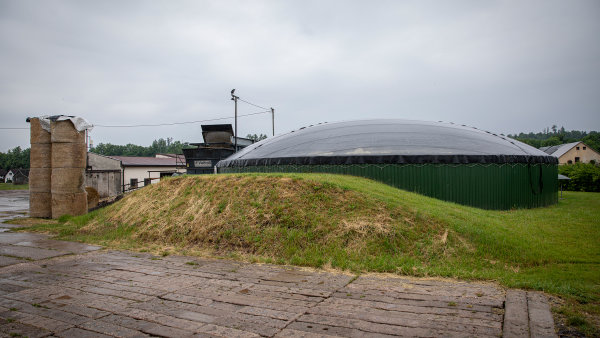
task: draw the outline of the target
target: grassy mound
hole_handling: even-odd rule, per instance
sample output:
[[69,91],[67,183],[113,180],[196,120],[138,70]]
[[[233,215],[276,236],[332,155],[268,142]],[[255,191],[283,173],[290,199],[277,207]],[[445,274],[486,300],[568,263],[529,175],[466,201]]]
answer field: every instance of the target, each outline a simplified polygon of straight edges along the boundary
[[90,217],[76,233],[80,235],[104,237],[108,241],[124,241],[133,246],[159,246],[208,252],[222,256],[232,254],[261,258],[273,262],[285,262],[298,265],[321,266],[327,264],[344,269],[359,270],[397,271],[407,260],[416,262],[422,258],[444,254],[448,228],[443,224],[405,208],[386,203],[371,195],[325,181],[307,179],[295,176],[220,175],[216,176],[186,176],[170,179],[132,193],[121,201]]
[[483,210],[441,201],[401,190],[366,179],[348,176],[321,174],[240,174],[234,175],[185,176],[168,179],[130,194],[117,203],[84,216],[70,218],[61,224],[40,225],[27,229],[57,233],[59,238],[101,244],[109,247],[162,253],[205,254],[256,261],[321,267],[326,266],[354,271],[392,272],[420,276],[436,276],[496,280],[507,286],[537,289],[565,296],[577,305],[561,309],[568,316],[591,316],[599,322],[600,312],[600,194],[567,192],[557,205],[545,208],[504,211]]

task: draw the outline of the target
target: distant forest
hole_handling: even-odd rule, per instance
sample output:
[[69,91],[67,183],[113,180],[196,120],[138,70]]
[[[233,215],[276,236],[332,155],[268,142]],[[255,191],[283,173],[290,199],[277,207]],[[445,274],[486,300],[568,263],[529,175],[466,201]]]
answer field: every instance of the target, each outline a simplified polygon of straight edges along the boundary
[[[108,143],[101,143],[90,149],[90,151],[101,155],[110,156],[148,156],[152,157],[159,153],[182,154],[182,148],[190,147],[188,142],[174,141],[172,137],[165,139],[161,138],[157,140],[154,140],[150,146],[146,147],[132,144],[122,145],[115,145]],[[263,134],[258,135],[256,134],[249,134],[245,137],[255,141],[259,141],[268,137]]]
[[9,170],[15,168],[23,168],[28,169],[30,165],[30,148],[23,150],[19,146],[9,150],[6,153],[0,152],[0,169]]
[[160,153],[181,154],[183,148],[190,147],[188,142],[175,141],[171,138],[165,139],[161,138],[153,141],[151,145],[146,147],[132,144],[122,145],[116,145],[108,143],[101,143],[94,147],[90,148],[90,152],[107,156],[145,156],[152,157]]
[[558,128],[555,124],[551,127],[547,127],[541,132],[535,133],[531,132],[527,133],[520,132],[522,133],[512,135],[508,134],[507,136],[537,148],[557,145],[579,141],[583,141],[587,145],[595,150],[600,152],[600,133],[596,131],[587,132],[574,130],[568,132],[564,127]]

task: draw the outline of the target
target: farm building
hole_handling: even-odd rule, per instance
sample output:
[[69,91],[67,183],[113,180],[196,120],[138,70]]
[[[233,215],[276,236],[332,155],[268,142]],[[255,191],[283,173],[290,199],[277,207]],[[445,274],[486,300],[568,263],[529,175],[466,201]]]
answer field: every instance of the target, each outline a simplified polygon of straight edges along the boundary
[[217,124],[213,125],[201,125],[204,143],[190,143],[194,148],[183,149],[183,153],[185,157],[186,174],[210,174],[214,173],[214,168],[217,162],[228,157],[234,153],[236,145],[239,150],[253,143],[253,141],[247,138],[235,137],[233,129],[231,124]]
[[24,169],[18,168],[20,169],[12,169],[7,172],[5,170],[2,176],[2,182],[7,183],[11,183],[19,185],[22,184],[28,184],[29,180],[29,169]]
[[515,140],[471,127],[457,125],[450,123],[397,120],[369,120],[319,124],[273,137],[251,145],[217,164],[219,173],[238,172],[321,172],[347,174],[371,178],[399,188],[444,200],[487,209],[529,208],[551,205],[557,203],[557,158]]
[[14,174],[13,170],[8,170],[4,176],[4,178],[3,182],[6,183],[12,183]]
[[123,177],[123,181],[126,187],[125,189],[133,189],[153,183],[157,183],[162,177],[169,177],[176,173],[183,173],[184,169],[180,169],[180,165],[177,158],[153,157],[118,156],[108,156],[111,158],[121,162]]
[[29,169],[23,169],[19,168],[17,169],[12,169],[6,172],[6,170],[3,176],[3,178],[2,182],[6,183],[21,184],[28,184],[29,179]]
[[161,154],[154,157],[112,156],[105,156],[93,153],[88,153],[85,184],[97,190],[101,198],[109,196],[115,196],[127,190],[139,188],[151,183],[157,183],[160,178],[173,175],[175,173],[184,173],[182,155],[176,156],[171,156],[168,154]]
[[550,155],[558,158],[559,164],[588,163],[600,163],[600,153],[589,147],[584,143],[580,141],[571,143],[539,148],[541,150]]
[[12,170],[11,170],[14,174],[12,178],[12,182],[17,185],[28,184],[29,182],[29,169],[14,169]]

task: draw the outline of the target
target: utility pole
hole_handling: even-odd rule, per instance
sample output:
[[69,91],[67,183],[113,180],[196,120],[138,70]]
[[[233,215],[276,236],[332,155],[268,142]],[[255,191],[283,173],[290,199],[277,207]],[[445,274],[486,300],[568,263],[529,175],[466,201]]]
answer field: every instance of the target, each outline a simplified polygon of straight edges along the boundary
[[234,101],[235,111],[235,120],[234,139],[234,148],[236,153],[238,151],[237,140],[237,104],[238,96],[234,95],[235,90],[234,88],[231,92],[231,93],[232,98],[230,99]]
[[272,136],[274,136],[274,130],[275,132],[274,125],[274,110],[275,112],[274,108],[271,107],[270,110],[271,108],[272,118]]

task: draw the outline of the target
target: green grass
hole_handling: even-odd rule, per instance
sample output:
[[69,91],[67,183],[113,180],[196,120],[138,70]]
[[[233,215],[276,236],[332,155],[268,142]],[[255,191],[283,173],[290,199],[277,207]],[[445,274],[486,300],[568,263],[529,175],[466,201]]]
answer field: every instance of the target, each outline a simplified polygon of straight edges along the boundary
[[27,190],[29,189],[29,185],[27,184],[19,185],[15,185],[11,183],[0,183],[0,190]]
[[369,271],[397,273],[418,276],[436,276],[472,279],[494,280],[508,287],[540,290],[560,296],[567,300],[563,312],[569,314],[567,320],[591,335],[597,334],[596,321],[600,313],[600,193],[565,192],[557,205],[544,208],[503,211],[483,210],[442,201],[404,191],[366,179],[347,176],[323,174],[240,174],[205,177],[177,177],[136,192],[110,207],[83,216],[64,219],[60,225],[37,226],[26,230],[51,231],[61,239],[84,241],[122,249],[147,250],[169,254],[197,252],[256,261],[318,267],[326,266],[357,272]]

